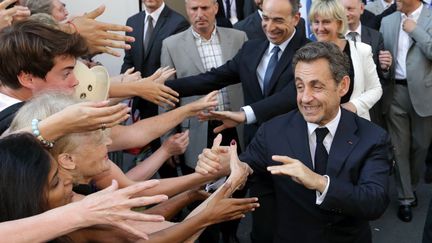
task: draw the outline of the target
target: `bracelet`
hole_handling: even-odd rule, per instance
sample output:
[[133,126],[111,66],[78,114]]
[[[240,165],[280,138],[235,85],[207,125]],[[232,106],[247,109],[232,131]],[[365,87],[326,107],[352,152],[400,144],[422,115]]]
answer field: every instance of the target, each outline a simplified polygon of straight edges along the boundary
[[78,30],[76,26],[72,21],[74,20],[74,18],[66,22],[68,24],[72,26],[75,31],[74,33],[77,34],[79,34]]
[[37,119],[32,119],[32,124],[31,124],[33,136],[34,135],[44,147],[49,149],[53,148],[54,144],[54,142],[46,140],[40,133],[40,131],[38,127],[39,120]]

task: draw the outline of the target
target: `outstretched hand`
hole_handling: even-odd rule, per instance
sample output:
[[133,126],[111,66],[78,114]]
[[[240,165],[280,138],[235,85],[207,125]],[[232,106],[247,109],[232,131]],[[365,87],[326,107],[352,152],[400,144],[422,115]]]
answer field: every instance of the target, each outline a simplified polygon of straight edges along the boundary
[[268,171],[273,174],[283,175],[287,175],[291,177],[294,181],[304,186],[308,189],[315,190],[322,192],[324,191],[328,182],[326,178],[322,175],[318,174],[311,170],[300,161],[287,156],[272,155],[272,159],[275,161],[281,162],[283,165],[271,166],[267,167]]
[[119,57],[121,54],[111,48],[131,49],[130,45],[123,43],[126,42],[133,42],[135,39],[132,37],[114,33],[110,31],[132,32],[132,28],[127,26],[105,23],[94,20],[105,12],[105,6],[102,5],[94,10],[84,15],[73,18],[71,21],[76,28],[77,32],[86,39],[91,54],[106,53],[115,56]]
[[256,210],[255,208],[259,207],[258,198],[230,198],[232,193],[232,186],[229,182],[225,182],[225,184],[212,195],[209,200],[206,209],[203,211],[208,214],[208,225],[209,225],[225,221],[233,220],[245,217],[245,213]]
[[230,172],[230,157],[229,148],[225,146],[220,146],[222,139],[222,135],[218,134],[214,140],[213,145],[211,149],[205,148],[202,153],[198,156],[198,160],[197,165],[195,169],[196,172],[204,175],[211,174],[215,174],[228,175]]
[[8,9],[6,8],[17,1],[18,0],[5,0],[1,2],[0,3],[0,30],[11,25],[14,20],[26,18],[26,17],[30,16],[30,10],[26,7],[17,5]]
[[205,96],[193,102],[189,103],[185,105],[184,106],[188,108],[188,112],[190,116],[194,116],[198,114],[200,112],[204,110],[210,110],[217,106],[218,103],[217,98],[218,91],[213,91],[211,92]]
[[235,111],[209,111],[208,113],[202,112],[198,114],[198,119],[201,121],[214,120],[218,120],[222,121],[223,124],[217,127],[213,130],[214,133],[218,133],[228,128],[232,128],[237,126],[240,124],[244,123],[246,120],[246,116],[244,112],[242,111],[233,112]]
[[230,148],[230,170],[231,172],[229,178],[226,180],[233,186],[232,189],[232,193],[238,189],[242,188],[245,184],[249,175],[252,174],[253,170],[249,167],[249,165],[239,160],[237,153],[237,144],[234,139],[231,143]]
[[113,180],[112,185],[103,190],[85,197],[83,200],[67,205],[67,206],[76,207],[76,210],[81,212],[84,211],[83,215],[89,216],[88,225],[104,224],[114,226],[124,230],[136,236],[144,239],[148,239],[148,235],[127,223],[127,220],[141,221],[156,222],[160,222],[164,221],[164,217],[157,215],[150,215],[132,211],[131,208],[144,206],[158,203],[168,199],[167,195],[157,195],[149,197],[138,197],[132,198],[132,196],[139,192],[153,187],[159,184],[159,181],[153,180],[137,183],[128,187],[118,190],[118,185],[117,181]]

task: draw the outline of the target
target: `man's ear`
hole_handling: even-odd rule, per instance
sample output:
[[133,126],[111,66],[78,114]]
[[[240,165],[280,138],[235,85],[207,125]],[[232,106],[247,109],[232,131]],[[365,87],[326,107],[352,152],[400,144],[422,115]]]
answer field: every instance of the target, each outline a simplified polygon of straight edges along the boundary
[[342,97],[348,92],[350,85],[350,77],[346,75],[346,76],[343,77],[338,86],[339,86],[339,96]]
[[25,72],[20,72],[17,77],[18,80],[21,85],[22,86],[26,88],[32,89],[32,91],[34,87],[33,76],[32,74],[24,73]]
[[66,153],[63,153],[58,156],[58,162],[61,167],[68,170],[74,170],[76,168],[76,164],[73,160],[72,156],[70,154]]
[[301,16],[300,12],[297,12],[297,13],[293,15],[293,19],[295,26],[297,26],[301,17]]

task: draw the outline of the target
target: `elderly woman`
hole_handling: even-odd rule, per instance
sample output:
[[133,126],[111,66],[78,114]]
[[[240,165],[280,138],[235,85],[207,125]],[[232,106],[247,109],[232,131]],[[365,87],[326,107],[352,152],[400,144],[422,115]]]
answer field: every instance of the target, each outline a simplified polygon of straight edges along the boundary
[[58,0],[26,0],[22,2],[24,6],[28,7],[31,12],[31,14],[43,13],[51,15],[55,20],[60,22],[66,20],[68,15],[68,12],[65,7],[65,4]]
[[[0,194],[2,198],[0,210],[0,222],[19,219],[42,213],[47,210],[66,205],[72,201],[73,197],[71,177],[63,171],[45,149],[41,146],[36,138],[29,134],[14,134],[0,140],[0,176]],[[166,242],[183,241],[200,229],[210,224],[224,220],[240,217],[248,208],[244,206],[234,205],[243,199],[223,199],[230,187],[226,186],[206,205],[206,208],[185,222],[178,224],[159,233],[153,233],[149,242]],[[100,227],[72,232],[66,236],[58,238],[53,242],[89,242],[93,240],[116,242],[128,241],[130,236],[114,228],[107,230],[105,225]],[[159,202],[165,198],[164,196],[156,196],[148,199],[136,199],[128,204],[133,206]],[[146,216],[149,221],[160,221],[162,217],[154,216]],[[154,181],[146,183],[148,188],[158,183]],[[27,149],[27,153],[22,153],[22,145]],[[27,239],[25,231],[20,234]],[[137,186],[137,188],[145,189],[145,187]],[[121,220],[121,216],[113,221]],[[132,193],[136,189],[129,189]],[[136,219],[143,219],[136,215]],[[41,225],[34,225],[35,229]],[[128,228],[123,225],[124,230]],[[57,232],[57,236],[62,235]]]
[[[107,130],[98,129],[94,131],[67,134],[56,141],[53,147],[50,151],[53,156],[59,163],[63,167],[74,173],[77,183],[83,184],[87,184],[91,181],[97,188],[105,188],[111,184],[112,179],[116,179],[119,183],[119,187],[125,187],[135,183],[131,180],[111,161],[107,158],[107,152],[112,141]],[[42,120],[58,112],[71,105],[77,103],[77,100],[67,95],[58,93],[46,93],[35,98],[24,105],[19,111],[15,117],[10,127],[10,131],[16,131],[27,127],[37,120],[34,119]],[[142,195],[152,195],[161,193],[170,196],[202,184],[212,181],[225,174],[226,170],[217,175],[203,175],[196,173],[180,177],[163,179],[159,185],[154,188],[142,192]],[[169,155],[165,155],[159,158],[160,161],[165,161]],[[161,162],[152,162],[158,166]],[[33,124],[33,128],[37,128],[37,124]],[[152,166],[156,171],[158,167]]]
[[314,0],[309,13],[309,18],[312,25],[312,30],[318,41],[327,41],[335,43],[350,59],[350,68],[349,72],[350,80],[350,87],[348,92],[341,100],[342,107],[353,112],[366,119],[370,120],[369,110],[380,98],[382,94],[382,90],[372,55],[372,51],[369,45],[359,42],[355,43],[351,41],[345,40],[344,35],[347,28],[347,22],[345,10],[339,0]]

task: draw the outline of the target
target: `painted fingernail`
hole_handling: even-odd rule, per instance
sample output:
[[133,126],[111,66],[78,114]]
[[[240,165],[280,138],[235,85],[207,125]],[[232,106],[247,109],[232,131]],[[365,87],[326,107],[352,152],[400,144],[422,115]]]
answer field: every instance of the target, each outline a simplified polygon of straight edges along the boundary
[[236,141],[233,139],[232,138],[231,145],[236,145]]

